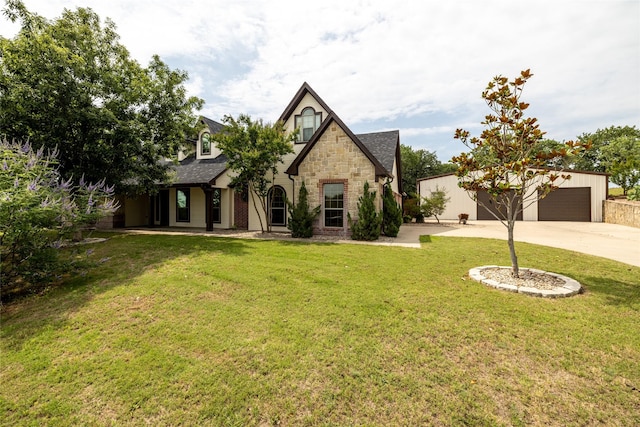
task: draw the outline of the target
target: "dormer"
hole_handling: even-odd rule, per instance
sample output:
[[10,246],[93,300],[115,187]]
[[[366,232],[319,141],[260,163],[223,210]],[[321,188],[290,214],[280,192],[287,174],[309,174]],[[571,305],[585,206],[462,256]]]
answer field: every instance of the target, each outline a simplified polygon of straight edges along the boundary
[[219,133],[223,129],[223,125],[205,117],[201,116],[199,122],[204,125],[198,136],[196,150],[196,158],[201,159],[217,158],[221,153],[215,142],[215,135]]
[[290,132],[297,128],[300,129],[295,143],[304,144],[310,140],[312,136],[318,129],[324,119],[328,116],[331,111],[327,105],[305,81],[282,114],[279,119],[285,123],[285,129]]

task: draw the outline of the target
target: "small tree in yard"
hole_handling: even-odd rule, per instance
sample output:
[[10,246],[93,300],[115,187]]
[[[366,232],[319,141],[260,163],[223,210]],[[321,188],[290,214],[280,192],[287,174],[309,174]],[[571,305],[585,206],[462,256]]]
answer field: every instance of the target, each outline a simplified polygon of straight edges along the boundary
[[384,187],[383,202],[383,206],[382,229],[385,235],[391,237],[396,237],[403,222],[402,210],[396,201],[391,188],[388,182]]
[[434,216],[439,224],[439,220],[438,216],[443,214],[445,210],[446,205],[450,198],[446,196],[446,192],[445,189],[440,189],[436,186],[435,191],[431,192],[431,196],[423,198],[423,202],[421,206],[421,211],[425,218],[426,217]]
[[56,274],[66,271],[72,266],[60,262],[58,256],[63,238],[68,237],[79,228],[92,223],[115,210],[117,206],[113,198],[113,187],[107,188],[102,180],[99,184],[87,183],[81,178],[79,186],[72,186],[71,179],[64,181],[58,171],[57,151],[46,154],[43,148],[35,152],[29,143],[20,144],[6,140],[1,141],[2,163],[0,167],[0,281],[3,297],[18,290],[27,291],[40,284],[50,282]]
[[[506,227],[508,232],[508,243],[512,266],[512,276],[519,277],[519,268],[514,243],[514,228],[517,216],[527,207],[556,189],[563,180],[571,179],[569,175],[543,167],[550,162],[562,165],[561,158],[574,155],[589,148],[589,143],[568,141],[550,149],[542,146],[544,132],[540,130],[535,118],[524,117],[524,112],[530,105],[520,100],[525,83],[532,75],[529,70],[521,72],[520,76],[511,81],[501,76],[495,77],[488,85],[482,96],[493,113],[486,116],[485,121],[481,122],[486,128],[479,137],[471,137],[468,131],[457,129],[454,138],[461,140],[471,151],[452,158],[452,162],[458,165],[456,173],[459,179],[459,186],[467,191],[470,196],[484,207]],[[478,192],[486,191],[500,213],[478,201]]]
[[[293,152],[293,142],[296,137],[295,133],[287,133],[284,128],[284,123],[264,124],[262,120],[254,121],[248,115],[240,114],[237,119],[226,115],[223,120],[225,128],[221,134],[216,135],[218,147],[227,158],[227,166],[237,175],[232,179],[231,186],[238,188],[247,188],[259,219],[262,232],[265,233],[265,225],[262,218],[265,218],[267,232],[271,231],[271,226],[267,208],[268,194],[271,181],[269,177],[276,176],[278,164],[282,162],[285,155]],[[262,214],[257,206],[261,208]]]
[[313,220],[319,215],[321,208],[319,205],[312,210],[309,209],[308,198],[308,193],[304,181],[303,181],[299,191],[297,204],[293,204],[287,201],[288,210],[290,217],[287,226],[292,233],[292,237],[297,238],[309,238],[313,236]]
[[349,225],[352,231],[352,240],[358,240],[371,241],[379,239],[380,233],[382,219],[381,215],[376,211],[375,204],[376,191],[369,191],[369,184],[365,181],[363,194],[359,199],[357,206],[358,208],[358,217],[357,221],[353,221],[350,214],[348,212],[348,219]]

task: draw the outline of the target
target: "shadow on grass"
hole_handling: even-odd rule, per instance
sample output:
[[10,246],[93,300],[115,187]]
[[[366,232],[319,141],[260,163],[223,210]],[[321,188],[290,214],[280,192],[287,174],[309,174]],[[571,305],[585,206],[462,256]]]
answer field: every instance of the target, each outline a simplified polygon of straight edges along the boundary
[[[43,292],[22,296],[0,306],[3,320],[1,330],[2,338],[12,342],[12,346],[22,346],[22,341],[27,340],[41,330],[64,323],[69,314],[79,309],[89,302],[97,295],[124,283],[130,283],[150,269],[177,258],[195,256],[204,252],[220,254],[233,257],[250,257],[259,240],[247,240],[219,237],[210,237],[179,235],[172,236],[111,233],[95,233],[109,240],[105,242],[84,245],[82,249],[92,252],[91,257],[95,263],[82,274],[65,277],[60,282],[47,286]],[[76,256],[77,250],[71,248],[62,256]],[[15,317],[21,321],[12,321]]]
[[620,306],[626,306],[640,312],[640,282],[625,282],[605,277],[595,277],[591,276],[584,279],[583,285],[587,293],[591,292],[595,294],[599,294],[605,297],[608,304]]

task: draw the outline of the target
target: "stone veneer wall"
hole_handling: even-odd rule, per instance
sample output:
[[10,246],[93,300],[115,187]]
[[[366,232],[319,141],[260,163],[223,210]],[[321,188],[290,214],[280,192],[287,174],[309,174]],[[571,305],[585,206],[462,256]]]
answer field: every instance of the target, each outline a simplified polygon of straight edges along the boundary
[[640,202],[621,200],[605,200],[603,203],[603,210],[604,222],[635,227],[640,229]]
[[[380,190],[382,186],[375,182],[375,168],[371,162],[341,128],[335,122],[330,125],[298,167],[298,174],[295,178],[296,193],[304,180],[308,193],[309,206],[323,205],[323,197],[322,186],[326,183],[344,183],[344,202],[353,219],[357,219],[357,207],[358,199],[362,193],[365,181],[369,182],[370,190],[376,190],[377,206],[381,206]],[[323,221],[323,212],[314,223],[314,233],[318,234],[349,235],[348,223],[345,215],[343,228],[325,228]]]

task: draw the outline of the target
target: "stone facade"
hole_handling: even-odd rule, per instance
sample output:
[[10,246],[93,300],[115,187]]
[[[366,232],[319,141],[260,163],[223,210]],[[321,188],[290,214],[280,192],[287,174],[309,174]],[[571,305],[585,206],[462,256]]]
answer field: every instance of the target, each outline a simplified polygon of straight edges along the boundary
[[358,217],[357,204],[365,182],[369,182],[370,190],[376,190],[376,204],[379,210],[382,205],[381,193],[382,185],[376,182],[375,168],[372,163],[340,126],[333,122],[319,139],[313,148],[300,164],[298,168],[298,174],[295,178],[295,186],[299,189],[304,179],[308,194],[309,206],[323,205],[323,185],[327,183],[344,183],[344,204],[346,209],[343,228],[330,228],[324,227],[323,212],[314,223],[314,233],[323,234],[348,235],[347,211],[354,220]]
[[606,200],[603,202],[604,222],[640,228],[640,202],[621,200]]

